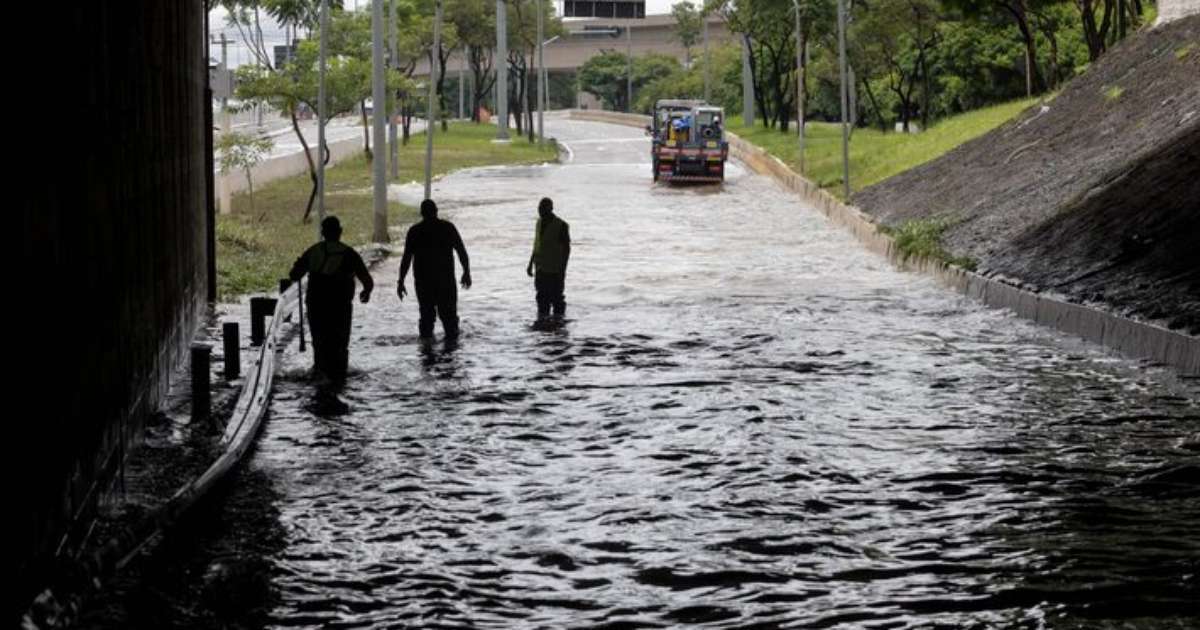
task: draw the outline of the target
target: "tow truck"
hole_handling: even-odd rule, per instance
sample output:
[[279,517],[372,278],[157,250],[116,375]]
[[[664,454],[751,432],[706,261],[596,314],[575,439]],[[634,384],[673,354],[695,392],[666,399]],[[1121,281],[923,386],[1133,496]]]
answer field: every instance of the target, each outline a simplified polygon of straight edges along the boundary
[[646,126],[646,133],[652,137],[652,176],[654,181],[679,182],[724,182],[725,164],[728,157],[728,143],[725,138],[723,109],[698,100],[682,100],[669,99],[656,101],[652,124]]

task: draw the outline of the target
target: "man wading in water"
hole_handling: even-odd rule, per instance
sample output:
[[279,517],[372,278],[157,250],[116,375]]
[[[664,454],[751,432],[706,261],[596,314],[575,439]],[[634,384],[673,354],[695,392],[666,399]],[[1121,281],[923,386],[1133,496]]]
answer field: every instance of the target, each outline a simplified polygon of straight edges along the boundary
[[[564,294],[565,274],[571,251],[569,225],[554,214],[552,199],[543,197],[538,206],[539,218],[536,225],[532,255],[526,270],[528,275],[534,277],[538,318],[537,325],[545,326],[553,321],[561,322],[565,314],[565,301]],[[549,319],[553,311],[553,320]]]
[[343,230],[337,217],[329,216],[321,222],[322,242],[313,245],[296,260],[289,274],[291,280],[296,283],[307,274],[309,278],[306,301],[313,340],[314,358],[314,372],[336,381],[344,379],[347,371],[352,308],[356,277],[362,285],[360,301],[367,304],[374,285],[362,257],[352,248],[339,241]]
[[433,200],[427,199],[422,202],[420,209],[423,219],[408,230],[399,273],[397,292],[401,301],[408,294],[403,284],[411,265],[414,270],[414,283],[419,305],[419,333],[422,339],[432,338],[435,318],[440,318],[447,340],[459,336],[459,320],[457,314],[457,289],[455,285],[453,251],[457,253],[463,268],[461,284],[465,290],[472,286],[468,255],[459,233],[454,225],[437,217],[438,209]]

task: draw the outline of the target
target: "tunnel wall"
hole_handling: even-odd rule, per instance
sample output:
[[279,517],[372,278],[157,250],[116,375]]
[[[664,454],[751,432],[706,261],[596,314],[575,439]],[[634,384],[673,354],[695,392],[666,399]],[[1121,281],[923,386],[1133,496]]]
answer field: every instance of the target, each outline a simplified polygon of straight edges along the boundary
[[[792,170],[781,161],[764,150],[730,133],[730,154],[756,172],[770,176],[827,216],[830,220],[851,232],[867,249],[887,258],[898,267],[931,275],[943,284],[993,307],[1008,309],[1022,317],[1105,346],[1132,358],[1145,359],[1173,367],[1182,374],[1193,375],[1200,374],[1200,339],[1155,325],[1130,319],[1098,309],[1025,290],[933,258],[906,256],[884,232],[860,209],[842,202]],[[641,127],[651,122],[648,116],[572,109],[571,118]]]
[[[146,420],[166,394],[173,371],[186,359],[190,339],[206,309],[210,277],[206,134],[208,101],[204,3],[198,0],[142,0],[114,3],[69,3],[54,9],[55,40],[38,64],[23,64],[14,80],[40,96],[35,117],[18,118],[16,142],[26,150],[8,189],[19,199],[19,249],[6,259],[17,280],[15,353],[18,360],[16,391],[33,404],[10,421],[9,461],[20,462],[18,473],[9,476],[15,491],[15,528],[5,541],[7,566],[16,571],[16,607],[55,572],[56,552],[68,552],[87,532],[92,509],[120,479],[125,454],[139,441]],[[15,23],[44,24],[44,15],[17,16]]]

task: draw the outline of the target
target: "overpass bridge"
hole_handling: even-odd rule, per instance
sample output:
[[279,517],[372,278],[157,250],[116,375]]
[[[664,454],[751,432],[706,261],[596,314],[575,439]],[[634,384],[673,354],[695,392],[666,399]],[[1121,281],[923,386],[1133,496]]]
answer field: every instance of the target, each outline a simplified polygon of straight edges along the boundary
[[[553,75],[574,74],[589,58],[608,51],[628,52],[636,58],[651,53],[667,54],[686,64],[700,60],[703,54],[703,44],[699,42],[688,51],[681,42],[676,32],[676,21],[671,15],[649,15],[639,19],[609,18],[566,18],[563,23],[566,33],[561,36],[549,38],[543,50],[547,71]],[[735,40],[735,36],[721,18],[714,16],[708,19],[708,33],[710,50]],[[447,78],[456,80],[458,72],[465,72],[469,78],[469,68],[464,54],[460,51],[451,55],[447,63]],[[598,106],[593,96],[585,93],[576,93],[576,105]],[[414,71],[414,77],[425,78],[429,73],[428,61],[421,61]]]

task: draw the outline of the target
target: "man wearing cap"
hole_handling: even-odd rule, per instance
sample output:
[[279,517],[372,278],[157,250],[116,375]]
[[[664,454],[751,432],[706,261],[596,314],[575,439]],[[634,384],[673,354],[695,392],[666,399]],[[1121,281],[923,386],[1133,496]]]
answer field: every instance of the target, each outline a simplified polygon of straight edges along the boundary
[[432,338],[435,318],[440,319],[447,339],[459,336],[459,320],[457,314],[457,289],[455,283],[454,251],[463,267],[461,286],[468,290],[472,284],[468,255],[460,235],[453,223],[438,218],[438,208],[434,201],[427,199],[422,202],[420,209],[423,220],[411,226],[407,233],[399,274],[397,292],[401,301],[407,294],[404,282],[410,267],[413,267],[415,289],[419,305],[419,334],[424,339]]
[[329,378],[339,380],[345,377],[347,370],[353,296],[355,292],[355,277],[362,284],[362,290],[359,295],[361,302],[367,303],[374,286],[373,281],[361,256],[353,249],[340,241],[342,230],[339,220],[332,215],[321,221],[322,241],[309,248],[295,262],[289,275],[294,283],[307,274],[309,278],[306,296],[307,313],[313,339],[314,370]]
[[565,315],[565,301],[564,294],[565,274],[571,251],[569,225],[553,213],[553,201],[549,198],[542,198],[538,207],[539,218],[536,225],[532,254],[527,269],[527,274],[535,279],[536,300],[539,322],[545,322],[552,312],[554,319],[561,320]]

